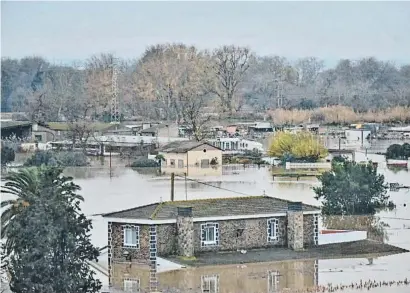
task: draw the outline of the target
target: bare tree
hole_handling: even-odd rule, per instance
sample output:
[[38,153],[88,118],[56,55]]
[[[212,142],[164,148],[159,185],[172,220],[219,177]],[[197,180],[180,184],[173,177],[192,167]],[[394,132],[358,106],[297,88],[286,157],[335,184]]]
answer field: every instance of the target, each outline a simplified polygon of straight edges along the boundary
[[159,47],[162,51],[157,50],[146,58],[144,63],[141,66],[137,76],[139,82],[138,86],[139,94],[146,100],[152,101],[165,111],[165,119],[169,120],[175,118],[178,123],[183,122],[190,126],[194,134],[195,138],[199,140],[203,138],[203,129],[206,123],[210,118],[202,113],[205,106],[207,106],[211,97],[214,83],[212,71],[210,69],[211,64],[208,55],[203,52],[199,52],[193,47],[187,47],[176,44],[170,44]]
[[239,84],[243,81],[245,74],[249,67],[249,61],[252,55],[248,48],[232,46],[224,46],[213,51],[214,70],[217,78],[217,84],[215,93],[220,99],[222,111],[232,113],[233,108],[232,103]]
[[299,86],[303,86],[314,85],[314,82],[315,84],[317,78],[322,71],[324,67],[324,63],[323,60],[320,60],[315,57],[307,57],[298,60],[295,67],[296,67],[298,74],[298,84]]

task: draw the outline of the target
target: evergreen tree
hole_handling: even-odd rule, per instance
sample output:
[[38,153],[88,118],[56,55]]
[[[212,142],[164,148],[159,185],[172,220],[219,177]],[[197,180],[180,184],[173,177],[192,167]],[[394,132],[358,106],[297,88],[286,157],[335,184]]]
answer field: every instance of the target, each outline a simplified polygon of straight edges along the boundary
[[72,178],[63,176],[61,169],[52,167],[41,167],[38,177],[39,183],[36,191],[25,196],[29,204],[23,209],[9,222],[6,237],[13,239],[13,244],[9,249],[5,263],[10,279],[10,287],[13,292],[54,293],[79,293],[98,292],[101,287],[100,281],[94,278],[94,273],[89,266],[88,261],[97,260],[100,251],[90,243],[90,232],[92,228],[91,222],[82,214],[79,206],[81,198],[76,193],[80,188],[72,182]]
[[322,213],[325,215],[352,215],[375,214],[378,208],[383,208],[395,206],[390,202],[387,193],[387,186],[385,183],[383,175],[377,173],[377,169],[371,162],[367,164],[359,164],[345,160],[346,161],[333,163],[332,170],[324,173],[320,176],[321,186],[314,188],[317,200],[322,200]]

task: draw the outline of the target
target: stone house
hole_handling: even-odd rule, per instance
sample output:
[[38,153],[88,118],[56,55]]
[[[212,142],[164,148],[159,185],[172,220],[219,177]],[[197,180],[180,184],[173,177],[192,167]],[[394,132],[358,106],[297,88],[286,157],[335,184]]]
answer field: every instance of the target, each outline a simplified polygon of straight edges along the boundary
[[165,145],[159,149],[159,154],[165,158],[162,162],[162,171],[169,174],[173,173],[182,175],[186,174],[190,176],[222,176],[222,151],[221,149],[206,142],[190,141],[175,141]]
[[165,257],[171,255],[178,255],[186,257],[191,257],[202,252],[217,251],[235,251],[239,249],[247,249],[285,247],[296,250],[318,244],[318,216],[321,210],[317,207],[266,196],[221,198],[181,201],[172,201],[156,203],[102,215],[108,221],[108,271],[111,279],[113,265],[117,263],[125,263],[136,264],[140,267],[152,268],[157,256]]

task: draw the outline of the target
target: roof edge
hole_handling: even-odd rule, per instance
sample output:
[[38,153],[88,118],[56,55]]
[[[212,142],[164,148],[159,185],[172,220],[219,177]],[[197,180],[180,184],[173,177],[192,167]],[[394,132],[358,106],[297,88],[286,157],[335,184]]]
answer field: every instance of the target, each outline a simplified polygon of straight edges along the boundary
[[[258,214],[242,215],[222,216],[200,217],[194,217],[192,222],[199,222],[220,221],[235,220],[258,219],[263,218],[286,217],[287,212],[282,212],[278,213]],[[112,222],[121,223],[149,225],[154,224],[171,224],[176,223],[176,218],[157,219],[139,218],[126,218],[106,217]],[[305,215],[315,215],[320,213],[320,210],[316,210],[314,211],[306,211],[302,213]]]
[[161,204],[159,202],[153,203],[144,205],[131,208],[116,211],[112,212],[99,214],[103,217],[109,217],[114,214],[118,213],[125,212],[137,209],[138,208],[142,208]]

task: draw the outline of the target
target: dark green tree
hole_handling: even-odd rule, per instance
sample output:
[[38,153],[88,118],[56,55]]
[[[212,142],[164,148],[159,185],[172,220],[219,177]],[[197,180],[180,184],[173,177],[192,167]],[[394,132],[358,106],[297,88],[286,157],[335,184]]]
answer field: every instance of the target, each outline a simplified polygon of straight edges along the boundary
[[51,166],[53,167],[62,166],[66,167],[71,166],[77,167],[82,166],[87,166],[88,162],[87,158],[85,154],[81,152],[74,152],[68,151],[54,152],[50,150],[37,150],[32,156],[28,158],[24,164],[24,166],[36,166],[38,167],[42,165]]
[[5,166],[11,162],[13,162],[15,159],[15,153],[13,149],[7,146],[2,146],[1,149],[1,166]]
[[72,182],[72,178],[63,176],[62,169],[53,167],[40,167],[38,175],[37,189],[27,194],[26,198],[29,204],[10,221],[5,237],[13,239],[13,244],[6,253],[7,256],[4,261],[8,273],[10,277],[10,287],[12,292],[55,293],[79,293],[98,292],[101,287],[100,281],[95,279],[94,274],[87,261],[97,260],[99,253],[98,248],[94,247],[90,240],[91,223],[81,211],[79,206],[82,199],[77,193],[80,187]]
[[332,170],[324,173],[318,177],[321,183],[321,187],[315,187],[314,190],[317,200],[322,200],[322,213],[325,215],[354,215],[375,214],[377,209],[395,206],[389,200],[387,193],[388,188],[383,175],[377,174],[377,168],[371,162],[367,164],[358,164],[354,162],[346,160],[342,162],[335,162],[332,166]]
[[389,146],[386,152],[386,158],[389,159],[401,159],[403,156],[403,149],[401,145],[399,144],[393,144]]

